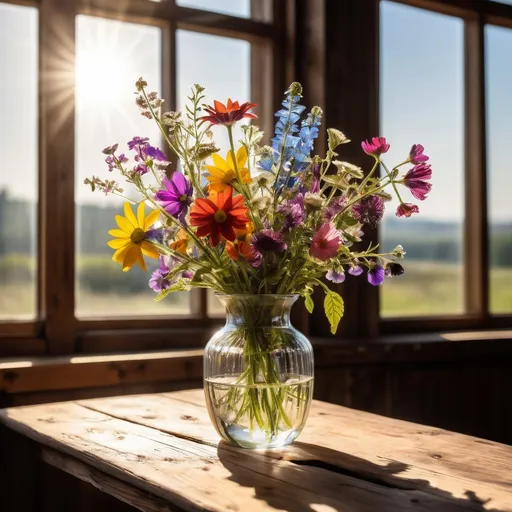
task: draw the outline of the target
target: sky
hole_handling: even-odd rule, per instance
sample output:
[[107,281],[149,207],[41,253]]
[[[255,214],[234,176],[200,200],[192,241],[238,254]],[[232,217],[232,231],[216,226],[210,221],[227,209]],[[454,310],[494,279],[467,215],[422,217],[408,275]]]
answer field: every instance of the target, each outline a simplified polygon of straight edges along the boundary
[[[428,218],[449,221],[463,219],[464,120],[463,115],[463,24],[461,20],[386,1],[381,1],[381,135],[387,137],[392,147],[386,159],[391,165],[404,160],[412,143],[422,143],[430,156],[434,172],[432,193],[428,200],[420,205],[422,221]],[[160,90],[160,28],[80,16],[77,20],[76,163],[76,198],[78,203],[89,202],[106,204],[104,196],[91,193],[82,183],[84,178],[93,174],[110,178],[100,150],[116,141],[122,146],[135,135],[145,135],[158,142],[158,132],[152,123],[139,115],[134,103],[133,82],[143,75],[152,89]],[[0,4],[0,44],[9,50],[0,53],[0,70],[5,78],[0,83],[0,148],[3,164],[0,174],[0,188],[7,187],[13,197],[36,199],[37,141],[37,11],[33,8]],[[488,26],[486,30],[488,105],[488,134],[490,185],[490,214],[494,220],[512,220],[512,206],[509,199],[512,177],[508,163],[508,153],[512,132],[509,120],[512,116],[512,95],[509,91],[512,78],[512,30]],[[178,98],[180,108],[192,84],[198,82],[207,88],[208,98],[250,100],[250,47],[248,42],[180,30],[177,35]],[[249,0],[180,0],[180,5],[212,9],[240,16],[249,16]],[[226,150],[227,142],[223,132],[218,132],[222,153]]]

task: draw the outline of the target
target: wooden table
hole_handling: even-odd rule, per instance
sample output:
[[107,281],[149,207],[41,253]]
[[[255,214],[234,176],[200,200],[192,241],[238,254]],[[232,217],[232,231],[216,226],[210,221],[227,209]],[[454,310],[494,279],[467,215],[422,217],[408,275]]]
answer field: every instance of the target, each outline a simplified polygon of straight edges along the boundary
[[[100,507],[80,508],[76,503],[85,503],[84,489],[94,486],[110,496],[109,512],[115,510],[111,503],[119,503],[121,510],[132,510],[118,500],[142,511],[236,511],[283,510],[293,512],[320,511],[373,512],[428,511],[512,511],[512,447],[439,429],[396,420],[317,401],[313,405],[306,428],[297,442],[284,450],[252,451],[234,448],[220,441],[209,421],[201,389],[171,393],[116,397],[6,409],[0,412],[4,455],[8,458],[0,467],[4,488],[0,496],[0,510],[22,512],[26,510],[74,512],[81,509],[102,512]],[[68,473],[66,485],[52,485],[52,478],[41,483],[38,474],[47,465],[54,466],[52,476]],[[70,496],[71,481],[80,481],[82,496]],[[60,495],[67,495],[65,509]],[[3,508],[6,499],[11,505]]]

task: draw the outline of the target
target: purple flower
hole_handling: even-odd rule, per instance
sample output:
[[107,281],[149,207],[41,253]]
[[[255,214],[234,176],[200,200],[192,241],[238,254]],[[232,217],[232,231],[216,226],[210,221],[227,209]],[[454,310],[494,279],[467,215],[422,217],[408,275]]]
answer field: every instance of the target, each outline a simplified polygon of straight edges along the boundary
[[284,215],[283,229],[287,230],[297,226],[304,222],[306,216],[304,202],[304,198],[303,194],[299,193],[293,199],[285,201],[278,207],[278,212]]
[[411,148],[409,155],[409,160],[414,164],[418,164],[423,163],[429,160],[429,157],[423,153],[424,151],[424,147],[420,144],[414,144]]
[[149,169],[147,165],[143,163],[139,163],[133,168],[133,172],[140,175],[143,175],[149,172]]
[[168,163],[166,155],[158,148],[150,145],[147,145],[142,151],[144,155],[146,158],[150,158],[158,162],[163,163]]
[[370,155],[377,157],[384,153],[385,153],[389,150],[390,146],[384,137],[374,137],[370,140],[362,141],[361,145],[364,152]]
[[269,253],[281,253],[287,250],[287,244],[284,242],[280,233],[270,229],[266,229],[257,233],[252,236],[252,244],[254,249],[258,252],[262,254]]
[[129,149],[132,150],[135,148],[140,149],[138,148],[143,147],[147,145],[149,141],[149,138],[135,136],[132,140],[127,143]]
[[116,168],[116,164],[117,164],[115,157],[109,155],[105,160],[108,166],[108,170],[111,172]]
[[395,262],[390,262],[386,264],[385,271],[386,276],[390,276],[393,277],[403,275],[405,270],[404,270],[403,266]]
[[346,199],[344,196],[340,196],[333,199],[325,211],[323,217],[326,222],[332,221],[336,216],[339,213],[343,210],[346,204]]
[[361,266],[355,265],[351,265],[347,272],[353,276],[358,276],[362,274],[363,273],[363,269]]
[[420,163],[408,171],[403,178],[403,182],[407,188],[408,187],[415,198],[419,200],[425,200],[433,185],[424,180],[430,180],[432,176],[431,166],[428,164]]
[[419,213],[419,209],[418,206],[411,203],[401,203],[397,208],[396,215],[399,217],[409,217],[414,213]]
[[343,271],[339,272],[333,269],[331,269],[326,273],[325,278],[328,280],[335,283],[341,283],[345,281],[345,274]]
[[170,259],[163,256],[160,256],[159,260],[160,264],[159,268],[154,271],[149,281],[149,287],[153,289],[156,292],[160,292],[170,287],[172,283],[168,278],[168,276],[170,269],[167,265],[167,260]]
[[193,188],[184,175],[178,172],[174,172],[171,179],[164,179],[162,184],[165,188],[157,192],[155,197],[165,211],[183,222],[188,209],[188,207],[192,200]]
[[384,280],[385,276],[385,272],[384,268],[380,265],[377,264],[371,268],[368,272],[367,276],[368,280],[368,282],[374,286],[379,286]]
[[185,279],[192,279],[194,275],[195,274],[191,271],[186,271],[182,272],[182,277]]
[[373,195],[363,198],[360,202],[355,204],[352,208],[352,212],[355,219],[362,223],[367,224],[371,227],[375,227],[382,219],[384,212],[384,201],[378,196]]

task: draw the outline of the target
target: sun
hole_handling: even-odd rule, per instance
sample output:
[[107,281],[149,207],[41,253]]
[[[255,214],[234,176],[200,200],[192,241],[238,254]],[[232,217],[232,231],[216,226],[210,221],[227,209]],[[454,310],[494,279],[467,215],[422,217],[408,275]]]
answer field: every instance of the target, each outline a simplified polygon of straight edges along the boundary
[[76,59],[76,94],[77,104],[86,108],[93,106],[106,106],[115,103],[120,93],[126,86],[126,80],[123,73],[116,69],[119,55],[114,46],[102,44],[106,42],[99,39],[93,40],[87,39],[81,47],[77,48]]

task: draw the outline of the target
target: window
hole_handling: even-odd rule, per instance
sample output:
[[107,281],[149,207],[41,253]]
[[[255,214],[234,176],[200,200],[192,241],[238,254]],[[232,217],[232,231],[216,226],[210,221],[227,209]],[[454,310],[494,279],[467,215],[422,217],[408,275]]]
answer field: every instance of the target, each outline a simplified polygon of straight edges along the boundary
[[425,148],[433,168],[432,191],[424,203],[415,200],[405,192],[404,199],[419,205],[420,215],[398,220],[394,215],[396,204],[390,203],[386,219],[381,228],[382,249],[389,252],[401,242],[406,252],[406,273],[399,278],[390,280],[381,288],[381,315],[386,316],[407,316],[461,314],[464,308],[463,291],[464,153],[464,31],[464,27],[461,19],[390,2],[384,0],[381,4],[381,85],[380,89],[381,117],[381,131],[392,145],[385,159],[390,164],[402,162],[413,144],[421,143]]
[[0,53],[0,113],[0,149],[2,156],[2,169],[0,173],[0,321],[27,319],[34,319],[37,315],[37,294],[36,290],[37,274],[37,175],[38,163],[37,120],[38,116],[37,95],[38,66],[37,61],[38,49],[37,8],[0,3],[0,45],[7,50]]
[[[257,99],[263,110],[273,109],[275,90],[261,87],[272,82],[281,93],[285,85],[270,78],[281,52],[278,26],[271,20],[272,1],[265,0],[253,6],[249,0],[236,2],[197,0],[132,2],[64,0],[28,7],[9,0],[9,4],[0,2],[0,41],[10,50],[0,56],[2,82],[0,131],[4,168],[13,169],[11,175],[0,173],[0,337],[20,336],[39,340],[52,353],[63,353],[168,347],[171,338],[182,346],[199,344],[209,336],[209,327],[220,309],[207,293],[182,293],[156,304],[148,283],[149,275],[134,269],[127,276],[111,260],[112,252],[106,245],[115,214],[122,212],[123,199],[98,197],[82,183],[90,175],[109,176],[101,149],[115,142],[124,145],[136,135],[149,136],[155,144],[162,145],[156,126],[139,115],[133,99],[134,82],[142,75],[166,100],[167,109],[182,108],[180,103],[196,81],[207,87],[208,100],[233,98],[245,101]],[[258,77],[252,76],[253,61],[262,51],[268,59],[259,58]],[[178,329],[197,329],[197,336],[183,336]],[[3,347],[0,339],[0,355],[9,354]],[[38,118],[42,128],[38,139]]]
[[492,26],[486,26],[487,125],[488,171],[488,192],[490,267],[490,309],[492,313],[512,313],[512,204],[509,196],[512,189],[512,175],[510,171],[509,155],[510,121],[512,117],[512,97],[510,93],[510,84],[512,80],[512,61],[508,58],[512,51],[512,29]]
[[[380,0],[380,130],[393,145],[400,158],[414,142],[426,146],[433,168],[432,191],[426,203],[418,203],[422,215],[408,219],[389,218],[380,228],[380,240],[385,250],[400,242],[407,250],[405,275],[386,284],[380,291],[380,329],[385,332],[450,328],[508,326],[510,321],[493,315],[512,313],[511,276],[508,245],[512,230],[512,211],[506,196],[511,184],[506,167],[505,141],[512,135],[507,120],[512,111],[507,86],[512,74],[506,57],[512,48],[512,9],[509,2],[431,2],[427,10],[424,3],[413,0]],[[410,140],[409,133],[414,133],[415,140]],[[388,160],[395,160],[390,150]]]

